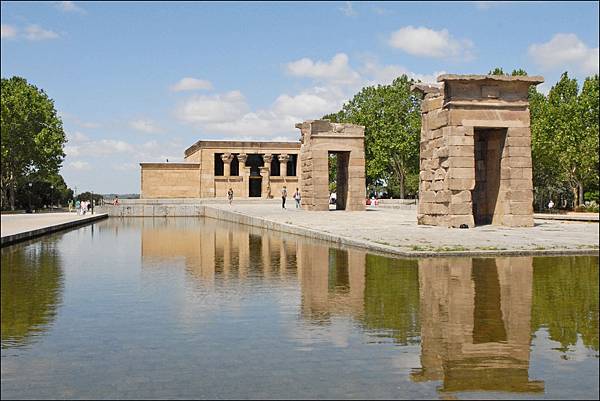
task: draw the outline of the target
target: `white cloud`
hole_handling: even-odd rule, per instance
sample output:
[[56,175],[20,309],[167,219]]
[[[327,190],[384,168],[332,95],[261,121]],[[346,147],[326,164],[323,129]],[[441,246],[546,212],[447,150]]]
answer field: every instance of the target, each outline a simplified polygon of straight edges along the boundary
[[348,65],[349,57],[344,53],[338,53],[332,58],[330,62],[318,61],[315,62],[308,58],[303,58],[297,61],[291,62],[286,65],[286,71],[291,75],[301,77],[306,77],[339,84],[351,84],[357,82],[361,76]]
[[79,146],[67,145],[63,149],[66,156],[78,156],[80,155]]
[[76,170],[90,170],[91,168],[91,164],[85,161],[81,161],[77,160],[79,161],[74,161],[69,163],[69,167],[70,167]]
[[60,36],[55,32],[50,30],[46,30],[37,25],[29,25],[25,30],[25,38],[29,40],[34,41],[54,39],[58,38]]
[[171,90],[175,92],[183,91],[200,90],[209,90],[213,88],[212,84],[210,81],[193,78],[189,77],[185,77],[175,84],[171,86]]
[[158,133],[163,131],[163,129],[153,121],[151,120],[138,119],[130,122],[129,126],[135,130],[147,133]]
[[390,46],[400,49],[412,55],[425,57],[442,58],[455,58],[472,59],[471,49],[473,48],[472,42],[467,39],[459,40],[451,36],[447,29],[443,29],[438,31],[424,27],[420,27],[406,26],[391,34],[389,41]]
[[597,74],[599,70],[599,47],[591,48],[584,43],[574,33],[559,33],[554,35],[552,39],[545,43],[530,45],[528,51],[529,55],[539,67],[545,70],[551,70],[558,69],[562,71],[572,69],[587,75],[593,74]]
[[113,170],[120,171],[138,171],[139,169],[139,164],[130,162],[126,162],[122,163],[116,163],[112,164],[112,166]]
[[[313,78],[313,85],[292,94],[283,93],[276,97],[269,107],[252,111],[242,94],[238,91],[208,96],[193,96],[180,104],[175,111],[175,117],[181,121],[199,128],[208,135],[225,134],[230,138],[272,138],[278,136],[297,139],[295,124],[304,120],[319,118],[326,114],[340,110],[344,102],[348,100],[364,85],[388,84],[395,78],[403,74],[427,82],[435,82],[437,75],[444,74],[444,70],[428,75],[412,73],[402,66],[394,65],[380,65],[374,60],[363,62],[364,66],[357,71],[350,67],[348,57],[341,53],[333,57],[330,62],[314,61],[306,58],[287,64],[287,72],[292,75]],[[345,75],[345,79],[336,79],[335,73]]]
[[350,17],[357,16],[358,14],[353,8],[352,4],[350,1],[346,1],[344,6],[338,8],[344,15]]
[[82,133],[78,131],[77,131],[73,133],[67,132],[67,137],[69,142],[73,142],[75,143],[89,141],[89,137]]
[[85,10],[77,5],[72,1],[60,1],[57,3],[57,7],[63,11],[68,12],[72,12],[85,13]]
[[417,81],[429,83],[436,83],[438,76],[447,73],[444,70],[436,71],[430,74],[424,74],[412,72],[403,66],[399,65],[380,65],[375,59],[369,59],[364,61],[363,66],[360,71],[365,76],[367,85],[390,84],[394,79],[399,77],[404,74]]
[[181,105],[176,113],[178,118],[185,122],[192,123],[222,123],[238,119],[244,116],[249,110],[249,108],[242,93],[238,91],[233,91],[223,94],[195,96],[190,98]]
[[15,38],[17,35],[17,29],[14,27],[10,25],[5,24],[1,24],[0,27],[0,37],[1,39],[10,38]]

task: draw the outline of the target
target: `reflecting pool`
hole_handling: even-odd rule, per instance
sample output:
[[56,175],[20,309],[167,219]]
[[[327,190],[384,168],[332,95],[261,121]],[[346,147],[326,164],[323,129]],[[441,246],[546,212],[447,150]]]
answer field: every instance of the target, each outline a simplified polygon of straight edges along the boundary
[[396,259],[308,239],[210,219],[186,218],[110,219],[86,227],[1,249],[1,398],[325,398],[599,398],[598,307],[598,257],[523,257]]

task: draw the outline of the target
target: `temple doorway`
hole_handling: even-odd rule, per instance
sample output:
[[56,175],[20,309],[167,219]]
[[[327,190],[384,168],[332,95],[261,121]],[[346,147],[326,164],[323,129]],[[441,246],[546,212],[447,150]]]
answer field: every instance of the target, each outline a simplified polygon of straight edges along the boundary
[[480,129],[476,128],[474,131],[475,159],[475,187],[472,193],[473,214],[475,225],[479,225],[492,224],[496,213],[503,214],[501,207],[498,203],[501,174],[501,163],[507,130],[505,129]]
[[261,197],[262,191],[262,177],[256,177],[252,176],[250,177],[249,178],[249,197]]
[[335,198],[335,210],[346,210],[348,195],[348,169],[350,157],[350,152],[348,151],[339,152],[333,151],[328,152],[329,174],[329,179],[330,199]]

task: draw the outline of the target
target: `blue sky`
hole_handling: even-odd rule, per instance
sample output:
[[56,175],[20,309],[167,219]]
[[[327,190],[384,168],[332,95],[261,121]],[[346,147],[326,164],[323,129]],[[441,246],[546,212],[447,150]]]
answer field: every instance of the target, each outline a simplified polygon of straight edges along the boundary
[[531,75],[543,75],[547,82],[540,87],[546,92],[565,70],[582,81],[588,75],[598,73],[598,2],[567,2],[531,3],[507,2],[401,3],[381,2],[248,3],[100,2],[1,2],[2,18],[1,77],[21,76],[49,93],[62,117],[69,140],[61,173],[70,187],[98,192],[139,192],[139,162],[182,160],[183,150],[199,139],[298,139],[294,123],[338,110],[340,106],[364,85],[386,83],[402,73],[432,83],[440,73],[486,73],[496,65],[508,70],[523,68]]

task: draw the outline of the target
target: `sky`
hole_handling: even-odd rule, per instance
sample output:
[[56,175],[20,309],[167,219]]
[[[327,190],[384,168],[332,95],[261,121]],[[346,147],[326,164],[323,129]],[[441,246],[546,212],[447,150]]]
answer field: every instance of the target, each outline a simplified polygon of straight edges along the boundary
[[53,98],[67,134],[66,155],[61,172],[67,184],[79,193],[90,190],[99,193],[140,193],[140,162],[182,161],[184,150],[200,139],[298,140],[299,133],[294,124],[335,112],[365,85],[386,84],[401,74],[426,82],[434,82],[441,73],[484,74],[498,66],[509,72],[518,67],[547,79],[538,89],[546,93],[565,70],[582,83],[586,76],[598,73],[599,2],[308,2],[206,3],[184,2],[1,2],[1,77],[21,76]]

